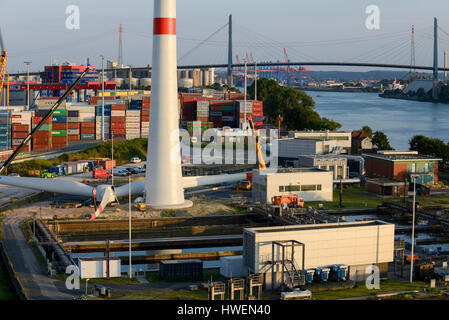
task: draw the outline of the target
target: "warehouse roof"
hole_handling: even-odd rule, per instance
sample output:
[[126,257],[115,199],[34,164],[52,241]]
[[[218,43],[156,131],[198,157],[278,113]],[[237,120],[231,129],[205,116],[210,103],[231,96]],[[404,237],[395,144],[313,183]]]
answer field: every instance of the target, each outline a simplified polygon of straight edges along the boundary
[[317,224],[303,225],[281,226],[269,227],[249,228],[245,228],[244,231],[255,233],[281,232],[313,230],[326,229],[342,228],[363,227],[363,226],[390,225],[391,223],[386,222],[379,220],[373,220],[369,221],[365,221],[349,222],[337,223]]
[[390,161],[422,161],[426,160],[433,161],[440,161],[443,159],[430,156],[422,155],[407,153],[402,154],[398,153],[388,154],[382,154],[376,153],[378,154],[364,154],[364,156],[371,158],[373,158]]

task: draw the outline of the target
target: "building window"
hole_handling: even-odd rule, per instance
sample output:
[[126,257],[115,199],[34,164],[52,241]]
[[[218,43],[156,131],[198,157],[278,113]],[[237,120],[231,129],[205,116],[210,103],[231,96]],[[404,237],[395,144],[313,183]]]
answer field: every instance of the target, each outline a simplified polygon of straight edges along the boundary
[[320,191],[322,190],[322,185],[320,184],[321,185],[317,185],[317,189],[315,190]]
[[279,186],[279,192],[284,192],[284,186]]
[[316,187],[318,186],[314,185],[301,185],[301,191],[316,191]]

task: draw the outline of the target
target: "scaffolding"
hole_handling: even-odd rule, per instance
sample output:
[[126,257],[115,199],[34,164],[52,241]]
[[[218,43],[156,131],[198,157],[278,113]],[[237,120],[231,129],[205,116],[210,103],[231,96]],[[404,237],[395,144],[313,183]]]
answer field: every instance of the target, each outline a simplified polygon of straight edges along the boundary
[[[272,257],[271,261],[272,275],[272,291],[274,290],[275,278],[275,268],[277,265],[281,265],[281,285],[282,289],[287,288],[291,289],[304,286],[305,284],[305,277],[304,273],[305,267],[305,244],[295,240],[287,240],[283,241],[272,241]],[[301,269],[298,268],[295,261],[295,247],[302,247],[301,264]],[[281,259],[275,259],[276,248],[279,248],[281,253],[280,256]],[[287,251],[290,249],[290,252]]]
[[219,296],[220,300],[225,300],[226,285],[222,282],[213,282],[208,284],[210,285],[208,286],[209,290],[209,300],[215,300],[216,296]]
[[261,274],[250,274],[248,277],[248,293],[249,299],[253,300],[253,289],[256,288],[257,290],[257,299],[260,300],[262,292],[263,279]]

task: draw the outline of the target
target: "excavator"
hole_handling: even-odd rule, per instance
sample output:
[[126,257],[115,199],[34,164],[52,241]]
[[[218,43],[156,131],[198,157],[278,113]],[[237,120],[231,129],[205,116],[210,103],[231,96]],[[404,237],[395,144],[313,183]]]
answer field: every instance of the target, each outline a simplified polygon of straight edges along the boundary
[[[255,129],[254,128],[254,124],[252,120],[252,118],[248,118],[247,120],[254,135],[256,147],[257,156],[259,161],[259,170],[261,170],[266,169],[266,165],[265,161],[263,157],[262,150],[260,143],[259,137]],[[240,194],[241,193],[245,191],[249,191],[252,190],[252,175],[247,175],[247,179],[246,180],[242,180],[237,184],[236,189],[236,193]]]

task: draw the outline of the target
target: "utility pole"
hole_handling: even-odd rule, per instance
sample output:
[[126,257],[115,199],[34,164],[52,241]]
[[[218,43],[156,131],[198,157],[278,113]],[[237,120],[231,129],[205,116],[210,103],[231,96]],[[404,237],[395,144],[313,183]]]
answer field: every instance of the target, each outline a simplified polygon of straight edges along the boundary
[[246,113],[247,95],[247,62],[245,59],[244,81],[244,121],[242,127],[243,130],[246,130]]
[[111,183],[113,187],[114,185],[114,154],[114,132],[111,128],[111,134],[112,150],[111,152],[112,156],[112,162],[111,179]]
[[434,18],[434,56],[433,77],[433,85],[432,96],[433,100],[437,100],[438,98],[438,25],[437,18]]
[[257,75],[258,77],[257,72],[257,63],[255,63],[255,96],[254,100],[257,101]]
[[29,75],[29,65],[33,62],[24,62],[27,66],[27,97],[26,102],[27,110],[30,110],[30,95],[29,84],[30,80]]
[[415,51],[415,32],[414,25],[412,25],[412,30],[411,49],[411,59],[410,78],[410,82],[414,80],[415,78],[415,68],[416,64]]
[[343,195],[343,191],[342,176],[340,176],[340,183],[339,198],[339,208],[342,208],[343,207],[342,200]]
[[102,116],[101,127],[102,125],[101,134],[101,138],[103,142],[105,141],[104,118],[104,111],[105,103],[104,98],[105,100],[104,94],[105,96],[104,87],[104,57],[105,56],[101,55],[102,59]]
[[132,233],[131,216],[132,212],[131,207],[131,175],[129,175],[129,277],[131,280],[132,276],[132,242],[131,244],[132,238]]
[[228,27],[229,25],[228,38],[228,84],[230,88],[233,87],[232,67],[233,59],[232,37],[232,15],[229,15],[229,20]]
[[411,258],[410,277],[410,283],[414,282],[413,281],[413,275],[414,255],[414,245],[415,239],[414,241],[415,228],[415,224],[416,196],[416,178],[420,176],[416,174],[412,174],[410,179],[413,179],[414,187],[413,200],[412,219],[412,229],[411,248]]

